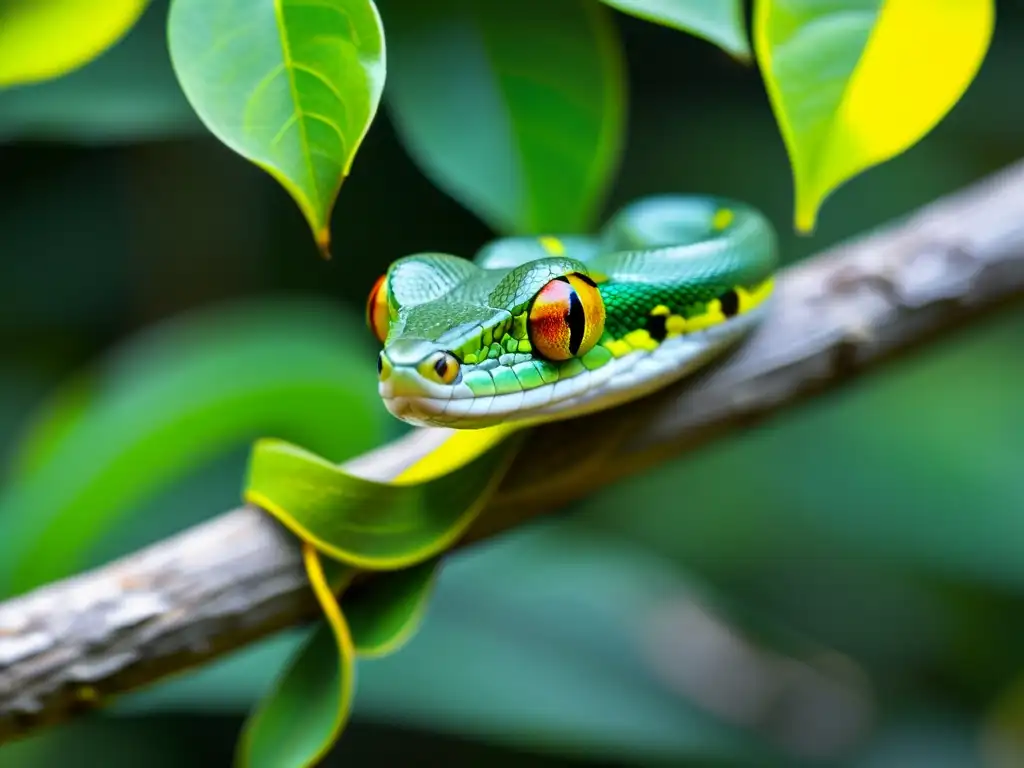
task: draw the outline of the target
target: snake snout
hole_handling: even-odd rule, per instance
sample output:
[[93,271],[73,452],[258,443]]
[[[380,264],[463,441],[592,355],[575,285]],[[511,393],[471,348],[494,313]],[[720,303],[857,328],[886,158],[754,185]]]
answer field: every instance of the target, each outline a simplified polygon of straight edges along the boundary
[[384,382],[389,379],[393,370],[393,366],[390,360],[384,351],[381,351],[378,356],[377,365],[378,378],[380,382]]
[[411,386],[410,395],[425,384],[429,386],[449,386],[457,384],[462,380],[462,364],[458,357],[451,352],[419,340],[398,340],[380,352],[377,363],[379,383],[389,382],[389,387],[404,392]]

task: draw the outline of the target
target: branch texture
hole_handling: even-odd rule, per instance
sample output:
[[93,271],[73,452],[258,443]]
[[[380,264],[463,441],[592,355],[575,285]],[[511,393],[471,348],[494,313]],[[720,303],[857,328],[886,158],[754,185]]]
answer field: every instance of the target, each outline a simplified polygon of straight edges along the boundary
[[[779,277],[774,308],[762,327],[730,356],[697,377],[638,402],[585,418],[534,429],[502,488],[460,545],[493,535],[760,418],[823,389],[839,385],[891,357],[1024,293],[1024,162],[923,209],[908,218],[790,268]],[[0,744],[98,705],[114,696],[203,663],[318,614],[294,538],[258,508],[242,507],[115,562],[0,604]],[[350,470],[379,479],[387,479],[425,454],[446,431],[422,430],[349,463]]]

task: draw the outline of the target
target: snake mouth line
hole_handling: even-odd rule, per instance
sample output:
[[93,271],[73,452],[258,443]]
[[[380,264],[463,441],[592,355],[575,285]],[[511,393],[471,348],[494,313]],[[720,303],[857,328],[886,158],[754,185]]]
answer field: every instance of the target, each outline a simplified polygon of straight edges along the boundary
[[670,338],[651,351],[637,351],[612,359],[600,368],[533,389],[489,396],[453,397],[440,388],[431,388],[436,394],[396,395],[388,382],[380,383],[379,393],[389,412],[398,418],[415,425],[463,428],[482,428],[509,421],[522,423],[567,418],[614,406],[650,393],[702,366],[723,347],[742,338],[766,310],[768,301],[750,311],[707,329]]

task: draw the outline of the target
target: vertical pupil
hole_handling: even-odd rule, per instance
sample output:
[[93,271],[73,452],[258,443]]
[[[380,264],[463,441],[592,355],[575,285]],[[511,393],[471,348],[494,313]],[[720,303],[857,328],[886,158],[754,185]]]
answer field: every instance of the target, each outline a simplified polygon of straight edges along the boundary
[[576,290],[570,289],[566,319],[569,332],[569,339],[568,350],[571,355],[576,356],[584,337],[586,328],[586,321],[584,308]]
[[440,378],[444,378],[448,367],[446,359],[444,356],[438,358],[434,365],[435,372],[437,373]]

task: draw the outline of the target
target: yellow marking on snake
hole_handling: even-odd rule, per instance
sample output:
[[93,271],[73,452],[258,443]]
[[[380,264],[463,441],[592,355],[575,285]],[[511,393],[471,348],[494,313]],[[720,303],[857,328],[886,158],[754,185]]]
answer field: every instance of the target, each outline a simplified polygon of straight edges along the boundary
[[739,311],[742,313],[754,308],[763,303],[771,294],[774,288],[774,278],[770,277],[759,285],[749,289],[745,289],[737,286],[736,291],[739,298]]
[[603,346],[610,351],[615,358],[622,357],[634,350],[625,340],[610,340],[603,343]]
[[561,256],[565,254],[565,247],[561,240],[555,237],[549,236],[540,236],[538,241],[542,248],[548,253],[553,256]]
[[724,229],[730,225],[734,218],[734,211],[724,208],[718,210],[714,215],[711,222],[712,228],[719,231]]
[[625,335],[623,340],[634,349],[652,351],[658,347],[659,343],[652,338],[646,329],[637,329]]
[[717,298],[708,302],[704,313],[686,319],[686,327],[688,331],[696,331],[705,329],[719,324],[725,322],[727,318],[722,311],[720,302]]
[[[707,303],[705,312],[688,318],[671,312],[669,307],[659,304],[648,313],[653,316],[665,316],[666,339],[706,329],[727,321],[720,300],[716,299]],[[623,338],[603,341],[602,345],[616,358],[621,357],[636,351],[651,351],[657,348],[660,343],[651,337],[647,329],[639,329],[626,334]],[[773,278],[769,278],[757,285],[749,288],[738,286],[734,288],[739,300],[738,314],[742,314],[755,308],[766,300],[772,293],[774,286]]]
[[687,327],[686,318],[680,315],[670,315],[666,321],[666,328],[667,336],[671,337],[683,334],[687,331]]

